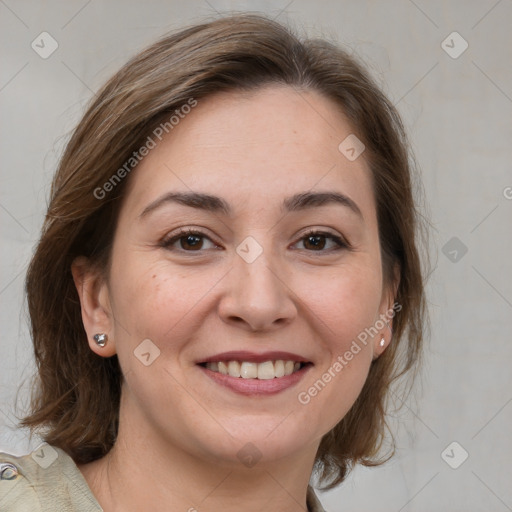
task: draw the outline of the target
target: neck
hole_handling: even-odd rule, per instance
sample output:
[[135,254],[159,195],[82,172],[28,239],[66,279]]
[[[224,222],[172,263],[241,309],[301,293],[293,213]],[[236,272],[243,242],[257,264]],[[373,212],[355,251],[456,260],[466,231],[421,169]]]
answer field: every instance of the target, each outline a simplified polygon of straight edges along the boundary
[[251,468],[235,463],[190,453],[181,447],[181,443],[171,443],[149,427],[146,421],[131,414],[127,422],[122,405],[119,432],[115,445],[107,455],[101,459],[79,467],[92,491],[105,512],[151,510],[155,512],[166,511],[211,512],[221,510],[225,512],[237,511],[255,512],[263,510],[285,512],[307,511],[306,494],[317,448],[318,442],[304,448],[300,452],[272,461],[260,461]]

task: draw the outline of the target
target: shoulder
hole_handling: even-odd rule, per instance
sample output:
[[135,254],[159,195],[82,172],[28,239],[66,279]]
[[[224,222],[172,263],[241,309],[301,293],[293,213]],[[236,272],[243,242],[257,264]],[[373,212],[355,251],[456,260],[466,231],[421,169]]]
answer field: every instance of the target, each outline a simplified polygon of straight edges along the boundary
[[315,493],[313,487],[309,484],[307,491],[307,502],[308,512],[326,512]]
[[41,445],[30,454],[19,456],[0,452],[0,511],[5,512],[42,512],[58,510],[64,512],[102,512],[101,508],[94,497],[80,471],[71,457],[59,448],[45,443]]
[[[45,443],[41,445],[30,454],[18,456],[0,451],[0,511],[5,512],[42,512],[59,510],[59,512],[103,512],[88,486],[80,471],[70,456],[59,448]],[[308,485],[307,504],[309,512],[325,512],[312,487]]]

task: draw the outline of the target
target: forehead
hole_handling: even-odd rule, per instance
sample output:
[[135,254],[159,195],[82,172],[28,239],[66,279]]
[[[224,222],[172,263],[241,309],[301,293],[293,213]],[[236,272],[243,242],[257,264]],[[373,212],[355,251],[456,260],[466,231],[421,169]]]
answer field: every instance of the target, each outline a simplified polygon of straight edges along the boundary
[[363,210],[373,210],[373,198],[370,175],[363,155],[353,161],[348,160],[338,149],[339,144],[354,131],[339,106],[332,101],[313,91],[299,91],[287,86],[269,86],[255,91],[218,93],[198,101],[197,106],[184,116],[139,164],[133,173],[127,200],[131,209],[142,210],[145,204],[164,192],[173,190],[206,192],[223,197],[235,207],[245,208],[269,206],[273,200],[280,201],[284,195],[316,189],[333,189],[351,196]]

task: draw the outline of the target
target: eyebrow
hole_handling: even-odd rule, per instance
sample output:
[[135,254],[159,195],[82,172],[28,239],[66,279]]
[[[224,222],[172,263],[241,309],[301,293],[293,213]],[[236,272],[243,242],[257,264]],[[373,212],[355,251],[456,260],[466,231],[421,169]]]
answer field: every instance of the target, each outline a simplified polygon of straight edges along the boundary
[[[214,213],[221,213],[227,216],[232,215],[232,210],[229,204],[223,199],[219,197],[203,193],[193,192],[169,192],[158,198],[146,207],[138,217],[141,219],[165,204],[174,203]],[[315,207],[319,207],[334,203],[344,206],[363,219],[363,216],[359,207],[351,198],[341,193],[328,191],[324,192],[308,192],[299,193],[284,199],[281,209],[287,212],[295,212]]]

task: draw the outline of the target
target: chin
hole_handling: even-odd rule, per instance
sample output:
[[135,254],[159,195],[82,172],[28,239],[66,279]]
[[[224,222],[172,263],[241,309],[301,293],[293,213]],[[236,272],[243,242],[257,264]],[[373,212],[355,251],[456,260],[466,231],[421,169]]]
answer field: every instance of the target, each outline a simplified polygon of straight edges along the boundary
[[252,467],[257,463],[261,464],[274,462],[298,454],[321,437],[313,432],[309,434],[304,431],[304,424],[299,425],[293,414],[287,416],[250,415],[239,418],[237,422],[229,422],[223,423],[221,428],[199,442],[208,453],[222,466],[240,468],[241,463],[247,467]]

